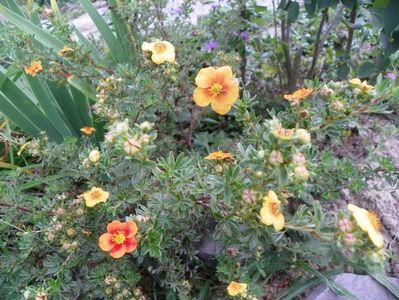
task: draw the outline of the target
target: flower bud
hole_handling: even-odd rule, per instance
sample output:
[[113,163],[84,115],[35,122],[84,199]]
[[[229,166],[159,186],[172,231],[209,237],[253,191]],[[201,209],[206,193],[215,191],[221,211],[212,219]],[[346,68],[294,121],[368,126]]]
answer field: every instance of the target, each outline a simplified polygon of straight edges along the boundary
[[242,200],[248,204],[251,204],[255,202],[256,200],[256,192],[250,189],[245,189],[242,194]]
[[141,147],[140,142],[133,138],[129,138],[123,145],[123,148],[127,155],[131,156],[140,151]]
[[274,166],[278,166],[282,164],[284,161],[283,156],[281,152],[277,150],[274,150],[270,153],[269,158],[269,163]]
[[330,88],[328,86],[324,85],[320,91],[321,96],[326,97],[326,98],[329,97],[334,94],[334,91]]
[[153,127],[154,124],[147,121],[144,122],[139,125],[140,129],[144,132],[146,132],[150,131]]
[[356,237],[353,234],[349,233],[345,233],[344,236],[343,241],[345,245],[354,245],[356,241]]
[[298,166],[301,165],[305,164],[306,160],[305,156],[301,153],[299,152],[297,152],[293,154],[292,159],[293,164]]
[[334,101],[331,105],[331,107],[333,110],[338,112],[344,110],[344,106],[342,102],[337,100],[338,101]]
[[265,151],[264,150],[260,150],[256,152],[256,154],[257,158],[262,159],[265,157]]
[[91,162],[95,164],[99,162],[101,155],[100,157],[100,152],[97,150],[92,150],[89,155],[88,158],[90,161]]
[[294,173],[295,178],[299,180],[300,181],[307,181],[310,176],[310,174],[308,170],[307,170],[305,166],[301,165],[296,167],[295,166]]
[[309,132],[305,129],[297,129],[296,131],[296,135],[300,142],[304,144],[309,144],[311,141],[311,137]]
[[69,237],[73,237],[76,233],[76,231],[72,228],[68,228],[66,232]]
[[346,232],[350,232],[354,229],[353,228],[352,222],[351,222],[347,219],[341,219],[338,223],[338,225],[341,231]]

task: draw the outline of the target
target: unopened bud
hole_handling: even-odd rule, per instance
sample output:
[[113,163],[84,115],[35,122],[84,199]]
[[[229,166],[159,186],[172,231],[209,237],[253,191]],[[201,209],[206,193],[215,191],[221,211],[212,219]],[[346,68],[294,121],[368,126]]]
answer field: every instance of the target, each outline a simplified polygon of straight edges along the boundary
[[296,135],[299,140],[302,144],[309,144],[311,142],[311,138],[310,134],[307,130],[303,129],[297,129],[296,131]]
[[293,164],[297,165],[297,166],[305,164],[306,160],[305,156],[301,153],[299,152],[297,152],[293,154],[292,159]]
[[295,166],[294,173],[295,178],[301,181],[307,181],[309,179],[310,175],[309,171],[307,170],[305,166],[301,165],[296,167]]
[[92,150],[89,155],[88,157],[90,161],[91,162],[95,164],[99,161],[101,156],[99,151],[97,150]]
[[274,150],[270,153],[269,158],[269,163],[274,166],[278,166],[282,164],[284,161],[283,156],[281,152],[277,150]]
[[354,229],[353,228],[352,222],[347,219],[341,219],[338,223],[338,225],[341,231],[346,232],[350,232]]
[[344,110],[344,106],[342,102],[337,100],[338,101],[334,101],[331,105],[331,107],[333,110],[338,112]]

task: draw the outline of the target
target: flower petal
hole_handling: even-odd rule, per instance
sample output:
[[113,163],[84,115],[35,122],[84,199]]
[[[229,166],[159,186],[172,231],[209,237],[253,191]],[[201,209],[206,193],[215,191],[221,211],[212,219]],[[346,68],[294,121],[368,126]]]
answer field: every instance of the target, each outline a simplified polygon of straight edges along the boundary
[[84,197],[86,206],[89,207],[93,207],[99,202],[91,197]]
[[216,71],[217,81],[220,82],[226,83],[232,80],[233,74],[232,70],[230,66],[223,66],[216,69]]
[[231,105],[232,104],[239,98],[239,90],[238,83],[234,82],[236,81],[231,81],[231,82],[224,84],[223,85],[223,92],[214,98],[217,100],[217,101],[226,103]]
[[124,228],[124,230],[126,238],[130,238],[137,234],[138,228],[136,222],[130,221],[130,220],[123,224]]
[[137,248],[137,240],[133,237],[129,238],[127,238],[124,243],[125,247],[126,254],[127,253],[129,253],[133,251]]
[[208,94],[206,89],[197,87],[194,91],[193,96],[195,102],[198,106],[203,107],[208,106],[211,101],[212,97]]
[[112,234],[106,233],[105,233],[101,235],[99,239],[99,246],[101,250],[106,251],[110,251],[115,245],[115,244],[112,240]]
[[118,244],[120,245],[116,245],[110,250],[109,254],[110,252],[111,257],[116,258],[121,258],[126,252],[126,248],[124,244]]
[[260,219],[261,223],[262,223],[268,226],[273,224],[274,220],[274,216],[271,213],[268,207],[269,206],[263,206],[260,211],[261,221]]
[[152,43],[144,42],[142,45],[142,51],[152,51],[154,43]]
[[115,220],[113,221],[107,225],[107,232],[111,234],[113,234],[117,232],[118,231],[122,231],[124,230],[124,226],[119,220]]
[[212,67],[208,67],[206,68],[202,68],[197,75],[195,79],[195,82],[198,87],[203,88],[209,88],[213,83],[216,76],[216,69]]
[[211,104],[212,109],[217,113],[221,115],[225,115],[227,113],[231,110],[232,104],[227,103],[218,101],[212,101]]
[[274,221],[273,224],[276,231],[281,231],[283,228],[285,224],[285,220],[283,214],[279,214],[279,215],[274,217]]
[[384,241],[382,236],[380,232],[373,229],[369,229],[371,230],[368,230],[368,234],[370,239],[376,247],[382,248],[384,244]]

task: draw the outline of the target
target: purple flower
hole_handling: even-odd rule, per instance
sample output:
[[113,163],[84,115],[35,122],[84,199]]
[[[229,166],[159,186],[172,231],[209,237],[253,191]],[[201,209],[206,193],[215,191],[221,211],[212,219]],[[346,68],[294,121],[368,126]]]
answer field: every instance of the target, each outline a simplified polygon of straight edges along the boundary
[[180,15],[183,11],[183,8],[180,6],[177,7],[173,9],[173,13],[176,15]]
[[239,36],[240,36],[240,38],[244,41],[248,41],[249,39],[249,33],[246,31],[242,32],[241,32]]
[[386,75],[386,79],[387,78],[392,81],[396,81],[396,77],[397,78],[395,74],[396,73],[390,72],[389,71]]
[[215,11],[219,5],[216,3],[211,3],[210,6],[213,11]]
[[218,43],[214,40],[209,40],[211,41],[206,42],[204,46],[205,51],[207,52],[211,52],[219,47]]

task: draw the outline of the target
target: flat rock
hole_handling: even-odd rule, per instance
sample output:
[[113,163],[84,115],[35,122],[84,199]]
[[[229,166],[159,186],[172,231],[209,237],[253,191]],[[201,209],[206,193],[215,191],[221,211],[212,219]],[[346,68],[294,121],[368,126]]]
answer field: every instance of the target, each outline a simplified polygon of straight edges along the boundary
[[[366,275],[358,275],[350,273],[342,273],[332,278],[335,283],[346,289],[350,292],[356,297],[360,300],[395,300],[398,299],[383,286],[381,285],[370,276]],[[326,284],[322,284],[314,290],[309,295],[305,300],[345,300],[349,298],[337,295],[326,286]],[[399,287],[399,278],[391,278],[392,282]]]

